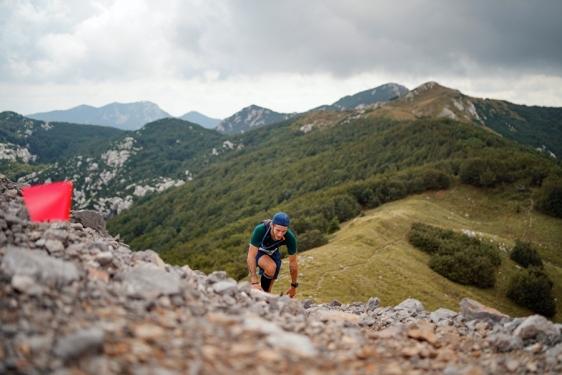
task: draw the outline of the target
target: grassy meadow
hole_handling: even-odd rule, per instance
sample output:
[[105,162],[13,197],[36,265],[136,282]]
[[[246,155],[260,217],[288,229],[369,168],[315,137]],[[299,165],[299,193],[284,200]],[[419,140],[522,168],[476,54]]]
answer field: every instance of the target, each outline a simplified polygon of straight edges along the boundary
[[[337,299],[344,304],[359,301],[366,302],[371,297],[380,297],[382,306],[394,306],[408,298],[414,298],[422,302],[427,312],[443,307],[459,312],[459,303],[462,298],[469,297],[511,316],[524,316],[533,315],[531,311],[518,306],[505,296],[510,276],[518,270],[519,266],[509,258],[509,250],[514,244],[516,238],[526,241],[531,241],[536,245],[545,265],[545,269],[555,285],[553,291],[557,299],[557,313],[553,320],[562,323],[562,220],[545,216],[532,209],[534,203],[530,191],[519,192],[512,188],[493,189],[486,191],[457,183],[453,188],[447,191],[433,191],[385,204],[341,225],[341,230],[332,235],[328,244],[299,254],[299,278],[298,299],[310,298],[316,303],[325,303]],[[480,289],[454,283],[431,270],[428,265],[430,255],[415,248],[408,242],[407,235],[413,222],[421,222],[457,231],[468,230],[475,232],[478,237],[504,247],[507,251],[500,251],[502,263],[498,270],[496,285],[493,289]],[[289,286],[288,260],[284,258],[284,264],[279,279],[273,288],[273,293],[284,291]]]

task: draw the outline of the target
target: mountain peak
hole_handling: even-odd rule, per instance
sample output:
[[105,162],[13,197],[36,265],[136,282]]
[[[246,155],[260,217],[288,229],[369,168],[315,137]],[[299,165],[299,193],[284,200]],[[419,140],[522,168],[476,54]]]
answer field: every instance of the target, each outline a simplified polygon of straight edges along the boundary
[[211,118],[200,113],[196,111],[191,111],[178,118],[183,120],[191,122],[202,126],[206,128],[214,128],[222,121],[219,119]]
[[438,83],[433,81],[429,81],[417,87],[386,106],[386,111],[391,111],[400,118],[448,117],[455,120],[472,122],[475,121],[482,122],[470,97],[463,95],[460,91],[443,86]]
[[279,113],[263,107],[253,104],[252,104],[220,122],[216,129],[221,133],[230,134],[240,133],[255,128],[282,121],[286,120],[297,115],[294,113],[289,114],[285,113]]

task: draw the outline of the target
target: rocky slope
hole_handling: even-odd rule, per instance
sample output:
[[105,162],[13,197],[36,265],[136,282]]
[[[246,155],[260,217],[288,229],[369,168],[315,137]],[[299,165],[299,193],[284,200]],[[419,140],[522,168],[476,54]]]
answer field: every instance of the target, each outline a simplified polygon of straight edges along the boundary
[[220,270],[207,275],[189,268],[167,265],[152,250],[131,253],[127,244],[106,234],[104,222],[98,214],[87,211],[74,211],[70,222],[30,223],[17,185],[0,175],[0,374],[227,374],[265,373],[316,374],[435,374],[560,373],[562,369],[562,328],[537,315],[526,318],[511,318],[468,299],[461,300],[459,312],[441,309],[431,312],[425,311],[421,302],[409,299],[396,306],[381,307],[378,298],[346,305],[337,302],[317,305],[311,300],[298,301],[251,290],[247,282],[236,283]]

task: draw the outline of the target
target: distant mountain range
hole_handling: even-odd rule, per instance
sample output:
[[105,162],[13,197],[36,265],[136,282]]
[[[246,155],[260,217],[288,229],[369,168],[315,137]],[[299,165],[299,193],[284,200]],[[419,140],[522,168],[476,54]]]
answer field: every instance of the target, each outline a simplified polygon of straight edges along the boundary
[[[284,134],[307,134],[348,125],[360,121],[396,121],[435,118],[446,118],[474,125],[559,158],[562,153],[562,130],[560,123],[562,108],[532,107],[517,105],[504,101],[473,98],[433,82],[428,82],[396,98],[367,105],[365,100],[354,109],[338,110],[312,110],[303,114],[283,114],[255,106],[248,107],[221,122],[215,130],[202,127],[194,123],[171,117],[150,122],[137,131],[126,131],[104,126],[77,125],[73,123],[35,120],[10,112],[0,113],[0,172],[16,179],[23,176],[22,182],[35,183],[51,180],[71,179],[75,182],[77,208],[92,208],[111,216],[130,206],[134,200],[147,193],[159,191],[186,183],[218,161],[231,159],[231,155],[247,152],[261,146],[252,130],[264,126],[263,135],[274,129],[289,126],[291,131]],[[345,108],[345,101],[354,105],[359,102],[352,97],[333,103]],[[281,121],[285,123],[271,127],[265,125]],[[387,90],[387,97],[393,94],[392,90]],[[403,91],[399,85],[396,90]]]
[[109,126],[124,130],[138,130],[146,123],[173,116],[159,108],[157,104],[147,101],[131,103],[112,103],[99,108],[94,107],[87,105],[82,105],[66,110],[58,110],[27,115],[26,117],[47,122],[64,122],[80,124]]
[[[26,117],[47,122],[65,122],[79,124],[110,126],[123,130],[137,130],[146,124],[164,118],[173,117],[154,103],[146,101],[125,104],[114,103],[98,108],[87,105],[82,105],[66,110],[58,110],[27,115]],[[256,128],[292,118],[300,113],[280,113],[255,105],[251,105],[223,120],[212,118],[195,111],[188,112],[179,118],[202,126],[206,128],[215,129],[222,134],[238,134]],[[384,85],[342,98],[330,105],[324,105],[310,110],[310,111],[331,110],[347,110],[364,108],[378,103],[385,102],[402,95],[409,91],[406,87],[393,83]]]

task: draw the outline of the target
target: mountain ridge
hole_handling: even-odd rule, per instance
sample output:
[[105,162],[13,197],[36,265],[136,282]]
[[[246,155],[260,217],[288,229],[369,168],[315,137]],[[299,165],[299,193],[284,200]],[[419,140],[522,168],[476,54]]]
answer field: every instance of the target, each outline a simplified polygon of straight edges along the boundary
[[50,122],[63,122],[92,125],[98,125],[115,127],[124,130],[136,130],[141,128],[144,124],[172,116],[168,113],[162,110],[157,104],[147,101],[129,103],[121,103],[115,102],[99,107],[95,107],[87,105],[81,105],[65,110],[58,110],[31,114],[26,116],[38,120]]

